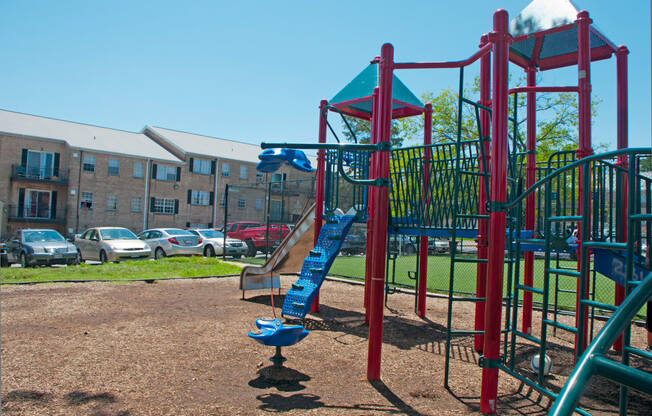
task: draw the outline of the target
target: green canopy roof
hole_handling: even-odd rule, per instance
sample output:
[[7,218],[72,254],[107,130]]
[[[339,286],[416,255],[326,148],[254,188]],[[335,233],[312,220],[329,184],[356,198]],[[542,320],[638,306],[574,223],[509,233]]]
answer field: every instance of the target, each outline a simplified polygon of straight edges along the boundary
[[[372,113],[372,99],[374,88],[378,86],[380,77],[378,64],[372,63],[361,72],[348,84],[331,99],[329,104],[341,110],[345,114],[360,118],[369,119]],[[392,90],[392,119],[399,118],[420,114],[424,111],[422,103],[405,85],[396,75],[393,75]]]
[[[575,23],[579,10],[571,0],[534,0],[525,8],[510,22],[509,30],[514,39],[510,47],[510,60],[523,67],[533,65],[543,70],[573,65],[577,65],[577,27]],[[591,61],[606,59],[616,50],[616,46],[599,31],[595,25],[591,23],[590,28]]]

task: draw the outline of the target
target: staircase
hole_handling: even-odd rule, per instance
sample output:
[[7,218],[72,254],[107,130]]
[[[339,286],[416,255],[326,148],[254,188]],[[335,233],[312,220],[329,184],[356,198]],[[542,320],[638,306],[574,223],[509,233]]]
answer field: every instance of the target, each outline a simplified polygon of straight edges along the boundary
[[342,244],[354,221],[356,215],[336,215],[329,218],[322,227],[315,248],[310,251],[303,264],[299,279],[292,286],[286,295],[282,310],[282,316],[303,319],[308,312],[333,262],[338,254]]

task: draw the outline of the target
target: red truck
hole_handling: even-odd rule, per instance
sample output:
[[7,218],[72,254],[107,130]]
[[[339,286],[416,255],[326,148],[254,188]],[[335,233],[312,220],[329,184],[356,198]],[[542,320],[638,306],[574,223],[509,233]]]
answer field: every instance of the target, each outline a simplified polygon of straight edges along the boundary
[[258,251],[265,253],[269,247],[270,250],[290,233],[290,228],[284,224],[269,224],[269,231],[266,225],[251,221],[241,221],[227,224],[225,230],[227,237],[234,238],[244,241],[248,247],[247,257],[254,257]]

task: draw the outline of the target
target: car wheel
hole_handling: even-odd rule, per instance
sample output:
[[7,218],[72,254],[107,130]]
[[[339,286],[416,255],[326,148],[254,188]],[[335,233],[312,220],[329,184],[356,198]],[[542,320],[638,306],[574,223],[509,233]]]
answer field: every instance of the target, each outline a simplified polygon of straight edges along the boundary
[[20,255],[20,264],[22,268],[26,268],[29,267],[29,264],[27,260],[26,254],[23,251]]
[[101,250],[99,254],[99,260],[101,264],[103,264],[107,262],[107,256],[105,251],[103,250]]
[[232,258],[235,259],[239,259],[243,256],[239,254],[237,255],[233,255]]
[[156,249],[155,254],[155,259],[160,259],[167,256],[163,249],[159,247],[159,248]]
[[76,257],[76,258],[74,262],[75,265],[79,265],[83,263],[84,261],[82,257],[81,251],[80,253],[78,250]]
[[1,256],[0,257],[0,267],[7,267],[9,266],[7,257],[3,255]]
[[246,254],[246,257],[255,257],[257,250],[252,241],[248,240],[246,243],[248,247],[248,250]]
[[204,256],[207,257],[214,257],[215,255],[215,251],[212,245],[207,245],[204,250]]

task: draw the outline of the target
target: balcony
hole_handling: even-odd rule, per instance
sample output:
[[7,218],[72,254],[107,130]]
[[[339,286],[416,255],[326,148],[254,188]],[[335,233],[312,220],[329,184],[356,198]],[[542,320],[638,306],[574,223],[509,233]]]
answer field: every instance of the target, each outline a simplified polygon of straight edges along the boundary
[[11,180],[14,181],[43,183],[66,186],[68,185],[69,170],[59,170],[55,176],[52,168],[38,168],[28,167],[16,164],[13,164],[11,171]]
[[34,205],[27,205],[20,207],[17,205],[8,205],[8,222],[15,222],[39,224],[65,224],[66,220],[66,209],[57,210],[55,213],[48,207],[38,207]]

